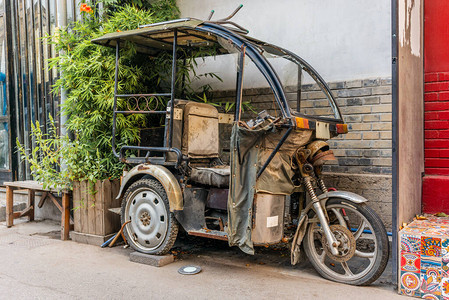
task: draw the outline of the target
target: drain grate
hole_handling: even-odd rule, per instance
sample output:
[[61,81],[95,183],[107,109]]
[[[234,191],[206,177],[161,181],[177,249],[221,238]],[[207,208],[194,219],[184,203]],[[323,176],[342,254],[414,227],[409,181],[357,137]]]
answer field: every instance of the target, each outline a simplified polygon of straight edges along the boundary
[[28,249],[33,249],[38,247],[45,246],[51,244],[57,243],[58,241],[54,239],[45,238],[41,238],[30,236],[26,237],[18,235],[8,235],[4,236],[0,236],[0,246],[10,246],[23,248]]
[[5,235],[0,235],[0,245],[5,245],[10,244],[20,239],[20,236],[16,234],[9,234]]

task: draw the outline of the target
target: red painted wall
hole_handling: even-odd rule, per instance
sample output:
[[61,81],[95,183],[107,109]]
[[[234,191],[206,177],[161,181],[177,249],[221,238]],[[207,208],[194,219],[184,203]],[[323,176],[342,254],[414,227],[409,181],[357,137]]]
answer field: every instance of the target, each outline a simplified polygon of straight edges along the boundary
[[425,160],[425,175],[449,175],[449,72],[447,73],[426,73],[425,76]]
[[425,24],[424,22],[425,65],[424,66],[425,72],[449,72],[449,0],[425,0],[424,3]]
[[443,211],[449,213],[449,0],[425,0],[425,20],[424,43],[425,95],[425,176],[423,179],[423,197],[422,204],[423,212],[432,213]]

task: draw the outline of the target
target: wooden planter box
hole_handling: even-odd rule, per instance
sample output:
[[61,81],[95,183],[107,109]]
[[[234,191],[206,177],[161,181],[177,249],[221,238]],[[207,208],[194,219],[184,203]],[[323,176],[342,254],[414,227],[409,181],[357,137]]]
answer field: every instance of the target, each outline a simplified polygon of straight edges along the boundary
[[116,208],[121,206],[121,201],[116,199],[120,188],[120,181],[118,180],[109,180],[97,181],[94,186],[87,181],[74,182],[73,191],[74,229],[71,235],[72,240],[83,243],[100,245],[104,242],[120,229],[120,216],[108,210],[111,208]]

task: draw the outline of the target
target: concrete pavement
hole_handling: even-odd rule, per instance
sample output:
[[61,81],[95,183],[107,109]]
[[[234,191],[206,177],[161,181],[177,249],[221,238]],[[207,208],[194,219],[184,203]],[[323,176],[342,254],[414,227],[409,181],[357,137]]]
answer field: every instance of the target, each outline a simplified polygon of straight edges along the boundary
[[[159,268],[129,262],[129,254],[133,250],[120,247],[102,249],[95,246],[80,244],[70,241],[64,242],[51,237],[58,236],[59,224],[52,221],[33,222],[29,223],[19,220],[14,227],[7,229],[4,223],[0,223],[0,299],[129,299],[171,299],[175,298],[190,299],[358,299],[408,299],[398,295],[391,285],[387,283],[388,279],[378,280],[375,285],[367,287],[357,287],[331,282],[320,277],[307,262],[291,267],[286,252],[269,249],[262,250],[260,254],[249,256],[236,249],[227,247],[226,243],[198,238],[184,237],[175,245],[177,260],[172,264]],[[200,274],[191,276],[180,275],[177,271],[180,267],[189,264],[200,265],[203,270]]]

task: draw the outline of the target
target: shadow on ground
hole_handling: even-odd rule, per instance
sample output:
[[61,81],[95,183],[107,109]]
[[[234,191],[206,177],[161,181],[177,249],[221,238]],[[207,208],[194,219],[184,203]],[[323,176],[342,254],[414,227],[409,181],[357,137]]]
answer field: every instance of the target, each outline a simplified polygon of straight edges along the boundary
[[[266,247],[256,247],[255,255],[249,255],[244,253],[237,247],[229,247],[227,242],[188,235],[181,231],[171,252],[175,257],[175,261],[184,262],[187,264],[195,263],[201,265],[201,263],[208,264],[212,263],[241,268],[250,268],[257,265],[262,265],[271,269],[272,272],[276,272],[293,275],[296,274],[307,274],[313,276],[320,276],[314,269],[303,252],[301,252],[301,261],[293,267],[290,262],[290,251],[287,243],[282,243]],[[370,286],[388,289],[392,289],[392,276],[391,255],[385,271],[378,280]],[[48,238],[59,240],[61,235],[59,230],[45,231],[35,232],[28,235],[41,236]],[[124,242],[120,241],[115,248],[109,249],[118,252],[125,256],[129,256],[130,253],[134,251],[131,248],[123,249]]]
[[[249,267],[252,265],[264,265],[268,267],[277,268],[281,272],[286,272],[291,273],[295,271],[317,276],[321,276],[315,270],[303,252],[301,252],[301,261],[293,267],[290,262],[290,252],[288,244],[283,243],[267,247],[256,247],[255,255],[249,255],[244,253],[237,247],[229,247],[227,242],[192,236],[182,233],[179,234],[176,242],[171,252],[175,256],[175,260],[188,260],[192,258],[202,258],[215,261],[224,264],[245,267]],[[392,278],[391,255],[387,267],[379,279],[370,286],[388,287],[392,288]]]

